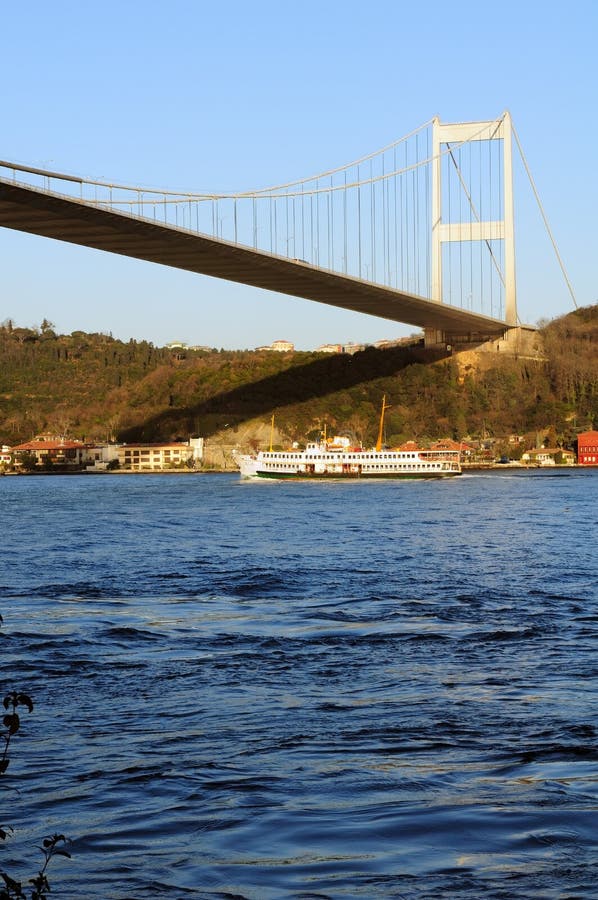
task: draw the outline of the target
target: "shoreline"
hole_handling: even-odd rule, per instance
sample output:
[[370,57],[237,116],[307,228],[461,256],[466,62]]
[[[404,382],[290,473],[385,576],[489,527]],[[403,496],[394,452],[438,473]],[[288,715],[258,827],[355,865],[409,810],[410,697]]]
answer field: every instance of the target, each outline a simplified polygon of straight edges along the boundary
[[[239,470],[230,468],[210,468],[208,469],[168,469],[156,470],[120,469],[91,471],[87,470],[67,471],[30,471],[26,472],[16,471],[0,473],[0,477],[42,477],[75,476],[79,475],[92,476],[148,475],[155,476],[175,475],[182,476],[203,476],[229,474],[239,474]],[[556,464],[548,466],[501,463],[492,463],[488,464],[462,464],[462,470],[461,474],[490,472],[495,473],[519,473],[563,471],[569,471],[573,472],[598,470],[598,464],[592,465],[569,464],[561,465]]]

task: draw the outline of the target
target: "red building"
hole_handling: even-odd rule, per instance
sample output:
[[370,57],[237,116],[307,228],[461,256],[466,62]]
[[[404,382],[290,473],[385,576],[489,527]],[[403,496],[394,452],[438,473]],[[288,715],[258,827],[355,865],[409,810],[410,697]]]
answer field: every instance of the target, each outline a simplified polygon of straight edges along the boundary
[[577,453],[579,465],[598,465],[598,431],[594,430],[579,434],[577,440],[578,446]]

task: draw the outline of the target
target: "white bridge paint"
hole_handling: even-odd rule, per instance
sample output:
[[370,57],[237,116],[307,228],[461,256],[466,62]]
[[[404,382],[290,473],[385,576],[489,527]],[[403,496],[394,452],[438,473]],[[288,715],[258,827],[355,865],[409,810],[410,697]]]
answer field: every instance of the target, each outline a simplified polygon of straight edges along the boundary
[[[512,150],[512,124],[510,115],[507,111],[499,122],[475,122],[444,124],[436,117],[433,121],[432,241],[432,300],[442,304],[443,293],[442,268],[442,243],[487,240],[504,240],[505,317],[506,325],[512,327],[517,326],[515,259],[513,183]],[[501,140],[503,155],[503,198],[504,220],[472,223],[447,223],[443,222],[441,157],[443,145],[468,141],[486,141]]]

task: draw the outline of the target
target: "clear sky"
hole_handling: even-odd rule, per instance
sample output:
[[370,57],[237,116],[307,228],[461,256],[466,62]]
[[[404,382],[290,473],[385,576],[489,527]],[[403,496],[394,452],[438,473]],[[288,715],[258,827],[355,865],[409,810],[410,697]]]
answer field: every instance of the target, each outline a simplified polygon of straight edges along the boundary
[[[25,0],[0,6],[2,110],[0,121],[0,158],[89,177],[180,190],[239,191],[300,178],[348,162],[389,143],[437,115],[445,122],[494,119],[509,108],[580,306],[598,301],[596,271],[598,188],[597,175],[598,3],[524,0],[403,3],[398,0],[302,0],[301,4],[274,0],[207,2],[200,0],[105,0],[98,2]],[[159,345],[174,339],[226,348],[249,348],[283,338],[307,349],[325,342],[373,340],[408,334],[415,329],[168,268],[0,229],[0,321],[10,316],[25,327],[50,319],[63,334],[76,329],[111,332],[118,338],[148,339]],[[574,307],[528,189],[522,179],[516,198],[517,270],[520,319],[527,322],[562,315]]]

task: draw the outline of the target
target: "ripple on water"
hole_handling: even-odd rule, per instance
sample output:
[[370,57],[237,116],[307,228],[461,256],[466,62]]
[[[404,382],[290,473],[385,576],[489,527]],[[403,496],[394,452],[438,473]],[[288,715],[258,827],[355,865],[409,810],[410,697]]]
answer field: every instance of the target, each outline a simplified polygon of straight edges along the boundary
[[[144,896],[281,898],[286,897],[535,898],[593,897],[598,878],[595,815],[597,791],[596,628],[598,606],[596,558],[590,533],[563,527],[563,508],[572,522],[587,518],[596,503],[598,477],[538,478],[468,477],[450,484],[270,485],[259,491],[241,489],[235,478],[0,479],[0,489],[11,496],[0,558],[4,624],[0,634],[2,683],[31,692],[36,703],[11,748],[9,815],[19,827],[5,857],[6,867],[35,869],[40,833],[65,832],[73,838],[73,860],[55,860],[50,881],[63,896],[124,900]],[[35,545],[43,569],[17,550]]]

